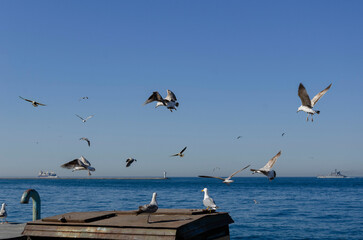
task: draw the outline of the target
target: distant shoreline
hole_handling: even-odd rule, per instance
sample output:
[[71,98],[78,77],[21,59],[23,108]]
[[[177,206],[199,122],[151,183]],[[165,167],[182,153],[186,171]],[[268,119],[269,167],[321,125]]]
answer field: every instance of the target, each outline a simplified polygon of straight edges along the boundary
[[61,180],[75,180],[79,179],[79,180],[83,179],[87,179],[92,180],[90,179],[99,180],[166,180],[170,178],[156,177],[64,177],[52,178],[28,177],[0,177],[0,179],[7,180],[29,180],[42,179]]

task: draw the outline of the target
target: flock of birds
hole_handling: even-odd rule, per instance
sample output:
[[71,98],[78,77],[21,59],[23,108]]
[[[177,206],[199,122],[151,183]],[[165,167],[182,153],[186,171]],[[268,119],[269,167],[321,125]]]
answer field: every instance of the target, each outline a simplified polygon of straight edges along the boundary
[[[311,100],[303,84],[301,82],[298,89],[298,95],[302,103],[296,112],[303,111],[307,113],[307,122],[311,115],[311,121],[313,121],[313,114],[320,114],[320,111],[312,109],[321,98],[330,88],[332,84],[331,84],[323,90],[317,94]],[[172,91],[167,90],[167,95],[164,99],[156,90],[145,102],[144,105],[157,101],[155,108],[163,106],[171,111],[176,110],[179,104],[175,95]],[[95,169],[87,159],[83,156],[61,165],[62,168],[71,169],[74,171],[84,170],[88,171],[89,176]],[[259,169],[249,169],[254,173],[264,174],[271,182],[276,176],[276,171],[271,169],[276,161],[281,155],[281,150],[276,155],[269,160],[265,166]],[[139,208],[136,212],[137,215],[144,213],[149,214],[146,222],[150,223],[150,214],[157,211],[158,207],[156,199],[157,193],[154,192],[150,203],[139,207]],[[215,211],[218,207],[212,198],[208,195],[208,189],[204,188],[202,191],[204,194],[203,203],[207,210],[211,211]],[[231,178],[240,172],[251,166],[249,165],[232,173],[229,177],[225,178],[214,176],[199,175],[198,177],[205,178],[214,178],[222,180],[222,182],[228,185],[234,181]],[[4,218],[6,221],[7,213],[5,207],[7,203],[3,203],[0,210],[0,216],[3,224]],[[46,105],[33,100],[28,99],[18,96],[22,99],[28,102],[31,102],[34,107],[42,106],[46,106]],[[138,161],[133,158],[128,158],[126,161],[126,167],[130,167],[132,163]],[[185,147],[180,152],[170,156],[173,157],[178,156],[182,158],[187,147]],[[85,118],[84,118],[76,114],[77,117],[81,119],[83,123],[84,123],[95,115],[91,115]],[[90,139],[83,137],[79,139],[86,141],[90,148]],[[88,97],[81,97],[79,101],[88,99]],[[237,139],[239,139],[243,136],[238,136]],[[213,168],[213,172],[218,168]],[[286,135],[282,132],[282,136]],[[255,199],[256,204],[258,203]]]

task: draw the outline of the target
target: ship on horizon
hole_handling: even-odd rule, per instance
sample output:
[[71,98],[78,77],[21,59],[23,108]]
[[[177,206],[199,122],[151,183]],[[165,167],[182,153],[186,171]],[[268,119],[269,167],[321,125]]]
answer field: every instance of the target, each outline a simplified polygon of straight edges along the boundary
[[335,171],[331,172],[329,175],[323,176],[317,176],[317,178],[350,178],[346,176],[340,173],[342,172],[338,171],[337,170],[336,168]]
[[58,177],[56,173],[52,171],[48,172],[49,171],[44,172],[41,170],[38,175],[38,178],[58,178]]

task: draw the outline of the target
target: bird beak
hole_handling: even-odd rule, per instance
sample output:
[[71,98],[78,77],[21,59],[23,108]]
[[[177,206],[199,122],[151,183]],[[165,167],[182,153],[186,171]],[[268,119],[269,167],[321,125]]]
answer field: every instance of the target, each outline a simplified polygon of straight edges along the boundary
[[201,192],[204,192],[204,190],[201,190]]

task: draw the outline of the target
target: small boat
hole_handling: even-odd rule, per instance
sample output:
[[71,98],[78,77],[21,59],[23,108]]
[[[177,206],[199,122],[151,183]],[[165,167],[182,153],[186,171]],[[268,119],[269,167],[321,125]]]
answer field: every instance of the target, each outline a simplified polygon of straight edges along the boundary
[[330,173],[330,175],[322,176],[317,176],[317,178],[348,178],[348,177],[340,173],[342,172],[338,171],[337,170],[336,168],[335,171]]
[[57,174],[56,173],[52,171],[51,172],[45,171],[47,172],[40,171],[38,175],[38,178],[58,178]]

